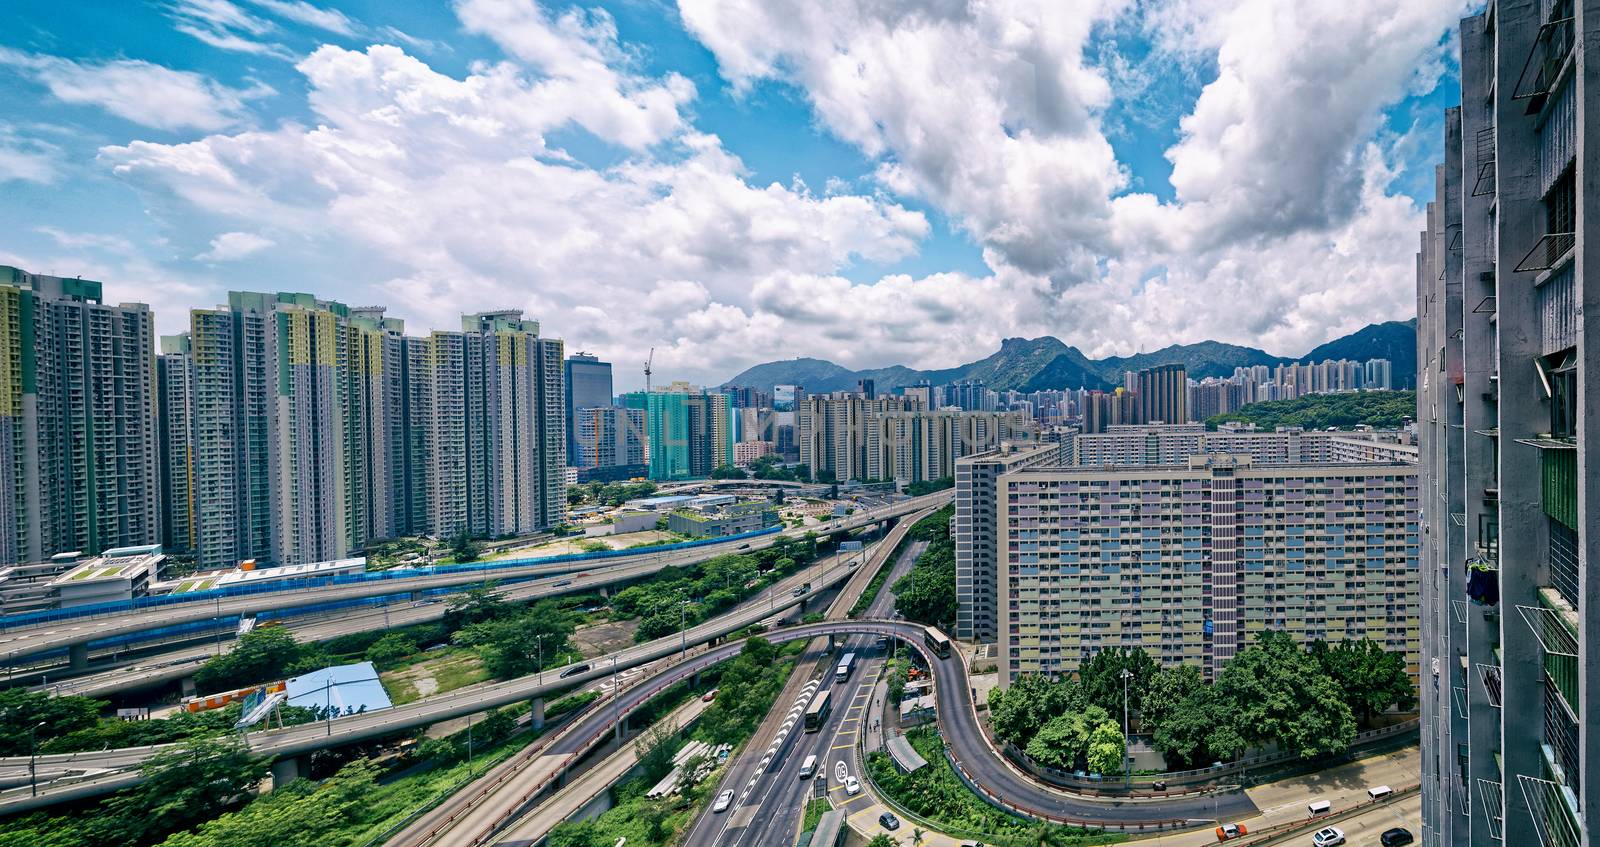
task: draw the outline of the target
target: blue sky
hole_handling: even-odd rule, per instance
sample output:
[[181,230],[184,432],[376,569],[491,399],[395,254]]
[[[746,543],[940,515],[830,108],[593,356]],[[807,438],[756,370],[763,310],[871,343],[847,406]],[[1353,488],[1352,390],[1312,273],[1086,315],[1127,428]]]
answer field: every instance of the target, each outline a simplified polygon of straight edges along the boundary
[[[878,3],[777,0],[621,0],[583,4],[469,0],[448,4],[266,0],[51,3],[25,1],[0,6],[0,185],[1,259],[32,271],[102,278],[110,299],[151,301],[164,333],[183,330],[188,308],[208,306],[236,288],[303,289],[331,299],[388,306],[418,330],[448,326],[458,312],[520,306],[574,346],[629,360],[650,345],[675,374],[712,383],[762,359],[813,354],[851,365],[945,366],[986,354],[1005,336],[1052,334],[1099,356],[1211,337],[1291,354],[1370,321],[1405,316],[1419,208],[1431,194],[1441,110],[1458,98],[1449,32],[1459,7],[1432,0],[1400,12],[1370,0],[1291,17],[1252,3],[1086,1],[1082,22],[1054,20],[1047,4]],[[1364,59],[1305,47],[1300,16],[1329,32],[1344,26]],[[1380,15],[1398,15],[1408,36],[1357,47]],[[1297,89],[1335,92],[1330,107],[1274,99]]]

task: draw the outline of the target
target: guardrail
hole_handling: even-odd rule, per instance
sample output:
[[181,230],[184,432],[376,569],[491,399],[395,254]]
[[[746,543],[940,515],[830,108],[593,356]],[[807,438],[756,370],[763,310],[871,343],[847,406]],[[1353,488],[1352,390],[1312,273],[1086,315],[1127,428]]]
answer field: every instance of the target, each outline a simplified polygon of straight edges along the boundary
[[[1115,784],[1123,782],[1121,775],[1110,775],[1098,780],[1039,765],[1013,744],[1007,741],[1003,747],[1006,757],[1033,777],[1049,785],[1096,797],[1160,798],[1201,793],[1195,790],[1126,790]],[[1269,766],[1301,761],[1301,757],[1292,752],[1285,751],[1242,758],[1216,767],[1156,774],[1139,774],[1132,777],[1133,789],[1159,782],[1175,785],[1212,785],[1226,781],[1232,784],[1250,771]],[[1362,746],[1395,738],[1416,731],[1420,726],[1420,719],[1411,719],[1390,726],[1358,733],[1346,753],[1324,759],[1335,760],[1347,758]]]

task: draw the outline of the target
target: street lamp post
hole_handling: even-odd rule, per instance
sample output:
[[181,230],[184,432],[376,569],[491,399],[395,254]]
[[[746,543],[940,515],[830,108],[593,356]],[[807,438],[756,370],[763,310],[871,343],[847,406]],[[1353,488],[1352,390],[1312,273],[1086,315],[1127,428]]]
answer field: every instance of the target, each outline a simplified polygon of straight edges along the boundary
[[467,739],[469,766],[469,779],[473,777],[475,772],[474,761],[474,751],[472,729],[472,716],[469,712],[467,716]]
[[36,730],[45,725],[47,721],[41,721],[29,728],[30,755],[29,760],[30,792],[32,797],[37,797],[36,759],[37,755]]
[[1124,760],[1125,788],[1131,787],[1131,747],[1129,735],[1128,685],[1133,675],[1129,669],[1124,668],[1120,675],[1123,681],[1124,693],[1123,725],[1124,737]]

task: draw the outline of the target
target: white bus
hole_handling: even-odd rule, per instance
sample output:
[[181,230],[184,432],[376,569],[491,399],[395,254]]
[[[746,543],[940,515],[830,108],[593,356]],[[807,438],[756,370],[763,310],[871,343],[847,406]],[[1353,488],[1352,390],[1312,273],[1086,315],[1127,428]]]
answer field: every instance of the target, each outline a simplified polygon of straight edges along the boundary
[[835,680],[836,684],[842,684],[846,682],[852,674],[856,660],[856,654],[853,652],[845,654],[840,660],[835,673]]
[[830,711],[830,691],[825,689],[818,692],[804,713],[804,731],[810,733],[819,731],[826,721]]

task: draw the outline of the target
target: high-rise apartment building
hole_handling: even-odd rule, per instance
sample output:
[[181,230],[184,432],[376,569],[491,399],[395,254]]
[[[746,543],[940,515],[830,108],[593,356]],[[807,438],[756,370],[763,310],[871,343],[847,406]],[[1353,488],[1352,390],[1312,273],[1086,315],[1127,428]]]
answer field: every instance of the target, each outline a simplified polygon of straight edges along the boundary
[[706,477],[718,466],[734,464],[734,444],[731,401],[728,395],[696,388],[678,381],[667,388],[648,392],[633,392],[625,396],[626,407],[643,411],[649,459],[649,477],[654,480],[673,480]]
[[70,551],[93,553],[113,548],[154,544],[161,532],[158,402],[153,315],[145,304],[106,305],[99,282],[32,274],[10,266],[0,266],[0,339],[5,367],[0,370],[0,528],[0,563],[40,561],[56,553]]
[[997,638],[996,585],[998,554],[996,481],[1004,474],[1032,467],[1045,467],[1063,464],[1070,448],[1069,443],[1004,442],[996,449],[960,458],[956,462],[953,524],[954,528],[958,610],[955,637],[964,641],[994,642]]
[[592,408],[609,407],[614,405],[612,371],[611,364],[587,353],[579,352],[567,358],[564,366],[566,389],[565,416],[568,445],[567,449],[569,460],[575,460],[581,451],[577,442],[578,422],[578,410]]
[[1296,428],[1268,431],[1236,426],[1225,426],[1216,431],[1208,431],[1202,423],[1178,425],[1122,425],[1110,427],[1107,432],[1081,435],[1076,438],[1074,463],[1083,466],[1139,466],[1183,463],[1191,456],[1205,454],[1249,454],[1256,465],[1325,463],[1356,455],[1347,448],[1341,449],[1341,442],[1395,440],[1398,435],[1369,430],[1350,432],[1303,430]]
[[[174,373],[187,357],[192,396],[187,448],[195,559],[203,567],[228,567],[248,558],[267,565],[340,559],[378,540],[420,533],[497,535],[527,533],[560,523],[565,514],[565,398],[560,342],[539,337],[537,324],[512,311],[467,316],[463,332],[436,332],[426,338],[406,337],[403,324],[376,307],[352,308],[303,293],[231,292],[227,306],[191,311],[189,334],[163,354],[164,373]],[[183,501],[175,454],[184,448],[171,443],[163,499]]]
[[950,410],[885,411],[874,416],[867,431],[865,478],[896,481],[905,484],[935,480],[955,476],[957,459],[995,449],[1006,441],[1037,441],[1037,424],[1024,412],[969,412]]
[[1192,662],[1212,676],[1261,630],[1284,630],[1301,642],[1370,637],[1389,650],[1404,651],[1415,669],[1418,642],[1416,467],[1409,465],[1255,465],[1248,455],[1193,456],[1184,464],[1121,468],[1031,467],[998,476],[996,610],[1002,686],[1024,672],[1069,673],[1096,651],[1110,647],[1141,647],[1160,663]]
[[604,405],[603,407],[578,409],[577,434],[578,451],[572,466],[583,469],[608,468],[626,468],[631,470],[630,476],[645,474],[647,470],[643,438],[645,427],[645,410]]
[[796,405],[795,418],[800,462],[810,468],[814,478],[842,480],[878,478],[868,471],[868,439],[875,421],[886,413],[919,410],[918,401],[905,397],[888,396],[869,398],[860,393],[810,394]]
[[1181,364],[1167,364],[1139,370],[1137,374],[1137,418],[1139,423],[1158,423],[1181,424],[1189,421],[1187,401],[1188,393],[1187,369]]
[[1600,158],[1600,125],[1589,112],[1599,44],[1583,35],[1600,29],[1600,2],[1593,0],[1490,1],[1483,13],[1462,20],[1460,32],[1462,103],[1445,114],[1444,153],[1417,258],[1418,434],[1422,472],[1424,655],[1422,754],[1423,843],[1438,845],[1536,845],[1562,847],[1593,843],[1600,820],[1600,684],[1600,597],[1590,572],[1600,557],[1600,537],[1588,520],[1600,483],[1593,464],[1600,428],[1592,426],[1595,335],[1600,306],[1589,287],[1588,249],[1596,218],[1587,208]]
[[193,553],[196,543],[196,523],[194,495],[194,368],[190,335],[184,334],[160,337],[160,354],[157,358],[158,408],[157,416],[161,462],[159,486],[162,510],[162,523],[159,541],[166,552]]

